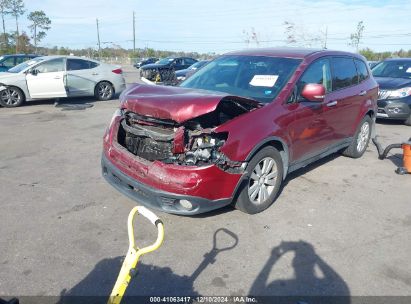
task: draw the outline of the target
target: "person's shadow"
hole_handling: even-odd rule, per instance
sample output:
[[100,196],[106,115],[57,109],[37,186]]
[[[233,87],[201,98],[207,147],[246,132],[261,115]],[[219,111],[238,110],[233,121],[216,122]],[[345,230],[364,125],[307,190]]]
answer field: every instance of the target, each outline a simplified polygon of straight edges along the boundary
[[[275,303],[312,303],[312,299],[316,303],[333,303],[350,304],[350,294],[348,286],[342,278],[320,257],[316,253],[312,245],[302,240],[297,242],[283,242],[272,250],[271,255],[250,288],[249,295],[258,297],[260,296],[274,296],[278,301]],[[275,264],[286,254],[291,252],[295,253],[292,264],[294,275],[291,279],[280,279],[269,282],[269,277]],[[271,301],[264,301],[264,297],[259,303],[268,303]]]
[[[136,277],[132,279],[125,293],[121,303],[149,303],[149,299],[140,297],[151,297],[149,296],[162,297],[172,296],[181,297],[193,297],[201,295],[194,288],[194,282],[209,265],[215,263],[219,253],[230,250],[237,246],[238,242],[238,236],[226,228],[220,228],[213,233],[213,246],[210,251],[204,254],[204,258],[190,276],[184,275],[178,275],[173,272],[171,268],[144,264],[140,261],[136,266],[137,273]],[[69,290],[65,289],[61,291],[58,304],[95,304],[106,303],[118,276],[124,257],[118,257],[110,259],[105,259],[96,264],[93,270],[83,279],[76,285]]]
[[[168,267],[160,267],[139,262],[137,266],[137,275],[132,280],[125,293],[122,303],[136,303],[138,296],[180,296],[183,294],[189,296],[194,296],[198,295],[193,286],[193,280],[188,276],[181,276],[176,274]],[[106,303],[116,280],[123,261],[125,257],[118,257],[110,259],[105,259],[96,264],[93,270],[79,283],[69,290],[63,290],[60,295],[59,304],[76,304],[80,303],[95,304]]]

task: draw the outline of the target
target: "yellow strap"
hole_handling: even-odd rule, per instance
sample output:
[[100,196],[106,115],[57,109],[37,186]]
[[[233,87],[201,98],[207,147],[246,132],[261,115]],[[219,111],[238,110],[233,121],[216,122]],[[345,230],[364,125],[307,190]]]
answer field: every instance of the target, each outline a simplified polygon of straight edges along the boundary
[[[128,225],[129,247],[126,257],[123,263],[119,274],[108,301],[108,304],[119,304],[128,286],[131,279],[130,271],[136,268],[139,258],[145,254],[157,250],[162,244],[164,237],[164,228],[163,224],[156,215],[144,207],[138,206],[132,209],[128,217]],[[156,242],[149,246],[140,249],[135,246],[133,220],[136,213],[140,214],[144,216],[157,226],[158,234]]]

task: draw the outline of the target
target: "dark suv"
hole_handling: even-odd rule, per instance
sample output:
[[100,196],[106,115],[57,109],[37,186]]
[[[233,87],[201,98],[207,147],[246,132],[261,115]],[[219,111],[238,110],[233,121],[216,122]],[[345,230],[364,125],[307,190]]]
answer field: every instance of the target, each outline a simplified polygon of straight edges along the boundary
[[374,76],[379,85],[378,108],[377,118],[401,120],[405,122],[405,124],[411,126],[411,58],[400,58],[398,59],[388,59],[376,65],[372,70]]
[[6,55],[0,56],[0,72],[5,72],[9,70],[11,68],[21,63],[34,58],[39,57],[39,55],[31,54],[15,54],[11,55]]
[[114,114],[103,140],[102,171],[107,181],[120,191],[141,204],[170,213],[183,214],[194,214],[208,211],[230,204],[247,213],[256,213],[264,210],[275,201],[283,181],[289,173],[305,166],[327,155],[340,151],[346,156],[357,158],[362,156],[373,134],[377,108],[376,104],[378,87],[363,56],[344,52],[306,49],[258,49],[230,53],[217,58],[185,81],[178,87],[135,85],[122,93],[120,109]]
[[186,57],[168,57],[159,60],[155,63],[145,65],[140,68],[140,77],[143,77],[149,80],[155,80],[155,78],[165,72],[170,71],[174,72],[179,70],[186,69],[198,61],[192,58]]

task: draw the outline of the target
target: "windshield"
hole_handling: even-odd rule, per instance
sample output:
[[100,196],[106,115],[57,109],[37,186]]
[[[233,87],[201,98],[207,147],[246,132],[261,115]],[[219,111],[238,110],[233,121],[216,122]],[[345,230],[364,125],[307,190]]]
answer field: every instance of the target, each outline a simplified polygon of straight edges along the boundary
[[223,92],[256,100],[265,103],[269,103],[276,97],[295,70],[301,61],[300,59],[282,58],[276,57],[250,56],[227,55],[219,58],[209,63],[188,79],[180,84],[181,87],[200,89]]
[[24,62],[8,70],[8,72],[14,73],[18,73],[35,64],[43,60],[44,60],[44,58],[38,57]]
[[167,64],[173,61],[175,59],[173,58],[163,58],[156,62],[156,64]]
[[405,78],[407,79],[411,78],[411,59],[410,61],[398,60],[393,61],[389,60],[390,61],[385,61],[378,64],[372,69],[372,72],[373,76],[378,77]]

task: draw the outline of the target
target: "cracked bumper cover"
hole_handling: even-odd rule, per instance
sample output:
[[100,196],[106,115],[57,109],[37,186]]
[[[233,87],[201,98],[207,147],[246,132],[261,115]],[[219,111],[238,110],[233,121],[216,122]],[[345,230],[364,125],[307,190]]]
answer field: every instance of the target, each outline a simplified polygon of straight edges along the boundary
[[[241,179],[242,174],[234,174],[228,173],[220,169],[213,165],[205,167],[199,167],[192,170],[175,165],[166,165],[159,162],[155,162],[147,166],[146,164],[138,162],[126,152],[115,149],[110,149],[110,152],[102,154],[101,162],[103,175],[110,184],[122,193],[141,204],[147,207],[169,213],[186,215],[190,215],[202,213],[217,209],[230,204],[234,193]],[[180,203],[180,200],[188,200],[192,205],[191,209],[184,208]]]

